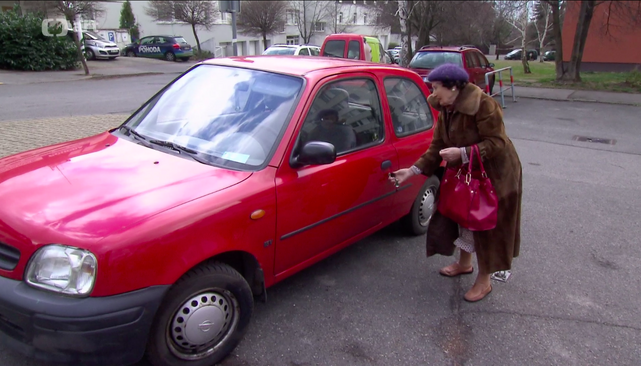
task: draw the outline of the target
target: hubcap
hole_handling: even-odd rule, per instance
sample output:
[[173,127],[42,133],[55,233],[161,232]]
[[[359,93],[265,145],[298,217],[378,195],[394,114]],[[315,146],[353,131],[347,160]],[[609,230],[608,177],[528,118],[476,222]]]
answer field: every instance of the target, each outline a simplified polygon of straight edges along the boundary
[[418,213],[419,215],[419,222],[421,226],[427,226],[433,214],[435,209],[436,199],[436,188],[433,186],[429,186],[421,198],[421,202]]
[[172,319],[171,327],[168,331],[168,343],[173,354],[181,359],[190,360],[201,359],[213,353],[219,345],[225,341],[236,327],[239,317],[239,307],[234,295],[227,291],[216,292],[209,291],[194,296],[182,304],[175,313]]

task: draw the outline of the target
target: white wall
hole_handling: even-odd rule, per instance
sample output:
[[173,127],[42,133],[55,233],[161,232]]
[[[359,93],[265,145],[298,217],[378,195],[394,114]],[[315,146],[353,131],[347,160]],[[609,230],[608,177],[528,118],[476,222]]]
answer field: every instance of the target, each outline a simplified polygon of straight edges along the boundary
[[[140,24],[140,37],[151,35],[179,35],[184,37],[187,42],[194,46],[196,42],[190,25],[186,24],[157,22],[145,14],[145,8],[149,1],[130,1],[136,21]],[[232,41],[231,14],[222,15],[218,12],[217,23],[210,30],[196,29],[203,49],[212,51],[218,47],[224,47]],[[113,1],[101,3],[105,10],[104,14],[96,21],[98,29],[114,29],[119,27],[119,19],[123,1]],[[389,41],[390,34],[389,29],[381,30],[373,25],[358,24],[349,26],[348,32],[379,37],[385,47]],[[261,37],[246,36],[239,33],[237,37],[239,53],[248,54],[255,54],[257,46],[259,53],[265,48]],[[288,36],[300,36],[297,25],[286,25],[285,32],[268,36],[268,44],[286,43]],[[324,32],[319,32],[312,37],[310,43],[320,46],[327,35],[331,34],[331,20],[328,20]],[[363,23],[363,10],[358,10],[358,22]],[[359,6],[347,5],[348,10],[343,13],[352,12]],[[232,55],[231,47],[227,47],[227,56]],[[368,23],[370,23],[374,16],[368,14]],[[300,40],[302,44],[302,36]]]

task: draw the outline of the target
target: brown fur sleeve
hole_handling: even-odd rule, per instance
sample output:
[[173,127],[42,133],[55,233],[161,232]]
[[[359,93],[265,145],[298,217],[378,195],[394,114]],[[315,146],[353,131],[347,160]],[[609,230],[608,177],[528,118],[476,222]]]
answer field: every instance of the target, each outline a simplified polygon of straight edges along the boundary
[[428,149],[414,164],[416,166],[420,169],[425,176],[431,176],[439,166],[442,160],[442,158],[439,153],[442,149],[446,148],[442,138],[441,131],[443,127],[443,113],[440,113],[434,131],[432,140]]

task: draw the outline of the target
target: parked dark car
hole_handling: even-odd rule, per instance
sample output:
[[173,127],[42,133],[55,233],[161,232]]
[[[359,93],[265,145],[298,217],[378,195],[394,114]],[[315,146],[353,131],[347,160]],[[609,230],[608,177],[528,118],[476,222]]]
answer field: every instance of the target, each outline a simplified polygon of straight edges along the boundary
[[[504,58],[506,60],[521,60],[522,56],[521,57],[522,51],[521,49],[515,49],[507,54]],[[536,60],[538,57],[538,51],[534,49],[529,49],[531,50],[527,50],[527,59],[530,60]]]
[[126,46],[122,53],[129,57],[140,57],[163,58],[169,61],[174,61],[178,59],[186,61],[193,56],[193,50],[191,45],[187,43],[182,36],[172,36],[162,35],[160,36],[149,36],[141,38],[140,40]]
[[552,50],[550,51],[545,52],[543,56],[542,56],[544,61],[554,61],[555,59],[555,55],[556,51]]
[[[427,82],[427,77],[433,69],[445,63],[452,63],[461,66],[467,71],[470,76],[469,82],[475,84],[484,90],[488,89],[485,80],[485,74],[494,70],[494,64],[489,62],[480,50],[463,46],[451,46],[447,47],[437,46],[424,46],[416,52],[409,65],[408,68],[420,75],[431,91],[432,89],[431,84]],[[495,75],[490,75],[488,79],[490,95],[492,92],[495,79]]]

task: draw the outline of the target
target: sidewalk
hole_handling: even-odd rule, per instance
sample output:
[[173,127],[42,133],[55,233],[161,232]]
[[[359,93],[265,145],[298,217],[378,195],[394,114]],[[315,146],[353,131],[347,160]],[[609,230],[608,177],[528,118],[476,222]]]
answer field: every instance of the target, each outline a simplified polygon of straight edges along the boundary
[[[598,91],[576,90],[549,88],[540,88],[515,86],[514,91],[516,98],[523,98],[551,100],[564,101],[590,102],[625,105],[641,106],[641,94]],[[508,89],[505,93],[506,104],[512,100],[512,92]]]
[[53,82],[73,81],[91,79],[134,76],[162,74],[179,74],[185,71],[197,62],[191,61],[183,62],[179,61],[175,62],[171,62],[163,60],[143,58],[119,57],[114,60],[93,60],[87,62],[90,73],[87,77],[82,68],[71,71],[20,71],[0,70],[0,82],[2,87],[9,85],[20,85]]

